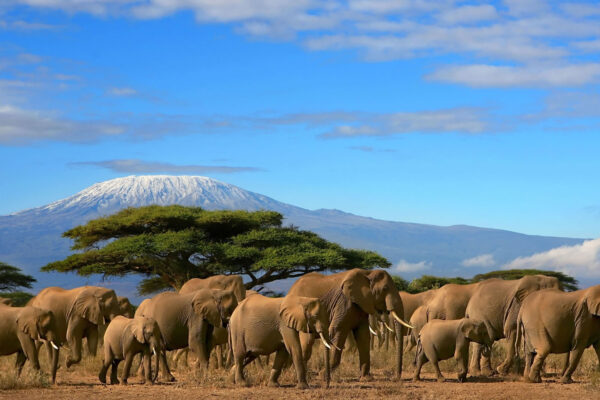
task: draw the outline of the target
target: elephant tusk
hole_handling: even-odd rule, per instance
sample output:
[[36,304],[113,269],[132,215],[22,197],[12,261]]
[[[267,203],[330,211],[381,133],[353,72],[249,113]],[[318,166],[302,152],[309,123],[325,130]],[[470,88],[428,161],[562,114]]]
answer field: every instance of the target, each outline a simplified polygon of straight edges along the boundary
[[415,328],[398,317],[395,311],[392,311],[391,314],[397,321],[398,322],[406,327],[410,329],[414,329]]
[[323,343],[326,348],[331,349],[331,347],[327,342],[324,337],[324,336],[322,332],[319,332],[319,335]]
[[52,341],[50,341],[51,345],[55,350],[59,350],[58,346]]
[[152,352],[155,357],[157,355],[156,352],[155,348],[152,348]]
[[386,328],[387,329],[391,332],[393,333],[394,331],[389,326],[386,322],[383,322],[383,323]]
[[378,332],[376,332],[369,324],[369,331],[370,331],[372,335],[377,336],[379,336]]
[[343,350],[337,346],[332,342],[331,343],[331,344],[336,350],[341,351]]

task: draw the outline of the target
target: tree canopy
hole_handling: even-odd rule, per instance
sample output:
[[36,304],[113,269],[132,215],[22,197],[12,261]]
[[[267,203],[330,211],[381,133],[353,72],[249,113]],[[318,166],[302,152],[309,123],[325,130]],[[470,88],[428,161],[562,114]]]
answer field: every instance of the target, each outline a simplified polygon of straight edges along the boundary
[[562,285],[565,291],[573,291],[578,290],[578,280],[561,272],[553,271],[530,269],[512,269],[510,270],[504,270],[494,271],[482,274],[475,275],[472,279],[472,282],[476,282],[487,279],[494,278],[509,280],[519,279],[527,275],[544,275],[554,277],[556,277]]
[[0,262],[0,297],[9,298],[12,300],[14,306],[24,306],[34,295],[18,290],[21,288],[25,288],[32,289],[32,283],[36,282],[36,279],[29,275],[25,274],[18,268],[7,264],[3,262]]
[[383,257],[371,251],[346,249],[311,232],[282,226],[283,216],[277,212],[267,211],[210,211],[197,207],[174,206],[151,206],[125,209],[115,214],[93,220],[65,232],[63,236],[73,240],[72,250],[78,251],[65,259],[45,265],[41,270],[65,272],[74,271],[81,275],[100,274],[107,276],[122,276],[126,274],[140,274],[146,277],[138,288],[140,294],[147,294],[170,288],[178,289],[190,278],[204,278],[217,274],[243,274],[250,280],[245,284],[248,289],[281,279],[297,277],[313,271],[332,271],[356,268],[388,267],[390,263]]
[[0,262],[0,291],[4,292],[5,291],[11,292],[15,291],[19,288],[32,288],[32,283],[36,282],[36,279],[29,275],[22,273],[20,269],[16,267],[7,264],[3,262]]
[[500,270],[476,275],[472,278],[468,278],[456,277],[452,278],[440,277],[429,275],[424,275],[409,282],[401,277],[395,276],[392,277],[398,290],[410,293],[420,293],[432,289],[439,288],[449,283],[460,284],[466,284],[475,283],[486,279],[497,278],[507,280],[512,280],[519,279],[527,275],[536,275],[536,274],[556,277],[562,285],[565,291],[571,291],[578,290],[578,282],[575,278],[560,272],[552,271],[529,269],[514,269],[512,270]]

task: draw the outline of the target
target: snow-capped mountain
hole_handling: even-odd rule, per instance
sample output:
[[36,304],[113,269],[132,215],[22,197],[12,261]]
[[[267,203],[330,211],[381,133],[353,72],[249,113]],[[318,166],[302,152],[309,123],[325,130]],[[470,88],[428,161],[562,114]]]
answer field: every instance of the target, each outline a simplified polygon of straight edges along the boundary
[[[336,210],[309,210],[277,201],[269,197],[209,178],[197,176],[130,176],[98,183],[72,196],[38,208],[30,209],[0,217],[0,260],[21,267],[38,278],[38,287],[53,285],[71,286],[96,282],[73,275],[40,273],[39,268],[49,262],[63,258],[69,254],[69,241],[61,237],[62,232],[96,217],[110,214],[127,207],[156,204],[161,205],[176,204],[214,209],[274,210],[284,214],[286,222],[318,233],[324,237],[348,247],[370,249],[381,253],[397,266],[395,272],[410,278],[426,273],[448,276],[455,275],[470,276],[480,272],[499,268],[502,264],[521,256],[525,256],[560,246],[581,243],[583,239],[577,239],[524,235],[513,232],[460,225],[447,227],[380,220],[355,215]],[[134,292],[136,277],[104,283],[130,295]],[[465,260],[475,259],[484,255],[480,266],[475,262],[465,264]]]

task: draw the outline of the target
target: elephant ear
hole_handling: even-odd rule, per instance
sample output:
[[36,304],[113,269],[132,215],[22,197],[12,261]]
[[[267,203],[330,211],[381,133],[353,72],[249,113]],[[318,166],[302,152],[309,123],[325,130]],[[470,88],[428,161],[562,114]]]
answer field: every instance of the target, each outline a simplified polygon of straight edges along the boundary
[[286,296],[283,300],[280,309],[280,317],[285,322],[286,326],[299,332],[303,332],[310,333],[309,322],[307,317],[308,311],[311,306],[311,299],[298,296]]
[[351,270],[346,276],[341,287],[343,294],[353,303],[357,304],[362,310],[368,314],[376,314],[373,295],[370,288],[370,280],[359,270]]
[[144,326],[143,319],[141,318],[136,318],[129,323],[129,328],[131,332],[135,338],[139,343],[144,344],[146,343],[146,341],[144,333]]
[[84,292],[82,292],[77,297],[73,303],[68,317],[78,316],[96,325],[102,325],[104,321],[103,315],[100,306],[100,301],[95,295]]
[[478,333],[478,329],[479,323],[474,321],[475,320],[464,319],[460,326],[461,331],[464,335],[466,337],[471,340],[477,342],[479,342],[483,339],[479,337]]
[[541,289],[540,283],[536,280],[534,276],[526,276],[518,280],[518,284],[514,291],[513,296],[518,302],[522,304],[522,303],[527,296],[533,292]]
[[16,322],[18,329],[34,340],[39,339],[38,320],[37,316],[31,312],[26,312],[26,306],[18,317]]
[[222,327],[222,322],[221,318],[216,301],[212,295],[211,291],[207,289],[203,289],[196,292],[193,298],[193,309],[195,313],[208,321],[212,325],[216,327]]

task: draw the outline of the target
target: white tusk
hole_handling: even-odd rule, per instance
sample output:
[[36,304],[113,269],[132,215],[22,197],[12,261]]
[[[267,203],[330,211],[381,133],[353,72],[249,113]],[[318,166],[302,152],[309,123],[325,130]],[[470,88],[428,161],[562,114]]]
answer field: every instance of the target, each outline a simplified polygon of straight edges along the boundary
[[378,333],[377,332],[373,330],[373,329],[369,324],[369,331],[370,331],[372,335],[377,336],[378,336]]
[[52,341],[50,341],[50,342],[52,346],[55,350],[59,350],[58,346]]
[[152,348],[152,352],[154,356],[156,356],[156,352],[155,348]]
[[321,332],[319,332],[319,335],[322,341],[326,348],[327,347],[328,349],[332,349],[331,348],[325,339],[323,333]]
[[332,342],[331,344],[336,350],[341,351],[343,350],[337,346]]
[[398,317],[395,311],[392,311],[391,314],[397,321],[398,322],[406,327],[410,329],[414,329],[415,328]]
[[389,326],[386,322],[383,322],[384,326],[391,332],[394,332]]

